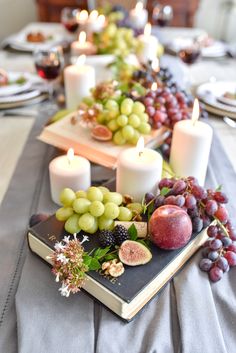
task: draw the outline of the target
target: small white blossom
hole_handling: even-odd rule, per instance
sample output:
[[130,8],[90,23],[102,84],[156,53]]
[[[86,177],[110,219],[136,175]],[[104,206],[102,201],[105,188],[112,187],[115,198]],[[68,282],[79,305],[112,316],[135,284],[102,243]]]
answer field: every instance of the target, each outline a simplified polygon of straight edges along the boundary
[[73,234],[74,240],[77,240],[77,233],[75,233]]
[[69,258],[68,260],[65,255],[61,253],[57,255],[57,260],[61,262],[61,263],[65,265],[66,264],[69,262]]
[[59,250],[64,250],[65,246],[60,242],[57,242],[54,247],[56,249],[54,250],[61,251]]
[[62,285],[59,289],[59,293],[60,291],[62,296],[69,297],[70,294],[70,290],[68,289],[68,285],[67,287],[63,282]]
[[85,235],[83,235],[83,240],[79,243],[82,244],[86,241],[89,241],[89,237]]
[[70,236],[64,236],[64,238],[62,239],[65,243],[69,243],[70,239]]
[[60,282],[59,281],[60,276],[58,272],[55,279],[56,282]]

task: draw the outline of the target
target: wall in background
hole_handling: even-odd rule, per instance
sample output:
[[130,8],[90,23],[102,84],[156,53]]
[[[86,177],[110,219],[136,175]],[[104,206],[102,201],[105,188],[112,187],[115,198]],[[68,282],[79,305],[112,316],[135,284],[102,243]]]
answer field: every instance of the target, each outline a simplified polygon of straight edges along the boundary
[[28,23],[36,20],[37,16],[36,13],[35,0],[0,0],[0,42],[7,36],[14,33],[18,31]]

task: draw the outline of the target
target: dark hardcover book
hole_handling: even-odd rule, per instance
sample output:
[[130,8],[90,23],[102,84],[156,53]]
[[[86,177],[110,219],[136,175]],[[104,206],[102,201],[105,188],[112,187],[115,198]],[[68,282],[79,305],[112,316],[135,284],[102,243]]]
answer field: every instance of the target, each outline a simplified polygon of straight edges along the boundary
[[[114,278],[105,277],[100,271],[90,271],[87,276],[83,289],[98,300],[119,316],[124,319],[129,321],[152,299],[181,268],[187,261],[199,248],[204,243],[207,238],[206,230],[204,230],[198,234],[193,234],[189,242],[184,248],[176,250],[168,251],[160,249],[153,245],[151,249],[153,256],[151,261],[145,265],[133,267],[126,266],[124,274],[116,279]],[[51,261],[46,257],[53,252],[55,242],[60,241],[67,234],[64,229],[64,223],[56,220],[54,215],[47,220],[29,229],[28,236],[28,242],[31,250],[49,263]],[[92,235],[89,242],[83,243],[85,250],[90,251],[99,246],[96,235]]]

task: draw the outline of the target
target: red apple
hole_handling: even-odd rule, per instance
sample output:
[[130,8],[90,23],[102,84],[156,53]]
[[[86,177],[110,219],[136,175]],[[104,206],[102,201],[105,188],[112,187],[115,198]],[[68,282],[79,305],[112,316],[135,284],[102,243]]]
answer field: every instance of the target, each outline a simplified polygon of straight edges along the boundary
[[159,247],[163,249],[171,250],[180,248],[184,246],[189,240],[191,236],[192,232],[192,224],[191,220],[186,211],[177,206],[173,205],[164,205],[155,210],[149,221],[149,229],[152,242]]

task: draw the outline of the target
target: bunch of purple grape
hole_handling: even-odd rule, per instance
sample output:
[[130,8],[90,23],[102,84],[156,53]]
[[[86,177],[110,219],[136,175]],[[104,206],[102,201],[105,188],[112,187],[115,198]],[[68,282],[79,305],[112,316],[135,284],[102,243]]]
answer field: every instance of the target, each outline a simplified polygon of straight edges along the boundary
[[[175,205],[185,210],[188,214],[192,222],[193,232],[199,232],[204,228],[209,226],[208,231],[209,239],[205,245],[204,254],[205,258],[202,260],[200,268],[205,271],[209,271],[210,280],[217,281],[222,277],[223,272],[229,269],[226,265],[231,266],[236,266],[236,232],[231,223],[228,212],[225,205],[228,201],[227,196],[220,190],[205,189],[199,185],[197,179],[192,177],[178,179],[172,178],[163,178],[159,183],[159,187],[160,193],[156,196],[150,193],[145,195],[145,203],[150,208],[152,212],[159,207],[165,205]],[[216,225],[210,225],[214,220]]]
[[203,257],[200,262],[199,266],[202,271],[208,272],[210,280],[214,282],[219,281],[222,277],[224,273],[229,271],[230,267],[236,266],[236,241],[233,241],[229,236],[229,231],[218,224],[208,227],[207,233],[209,238],[205,244],[202,253]]

